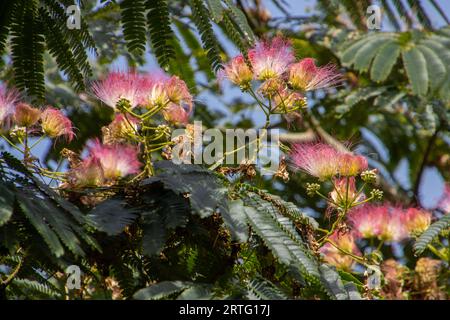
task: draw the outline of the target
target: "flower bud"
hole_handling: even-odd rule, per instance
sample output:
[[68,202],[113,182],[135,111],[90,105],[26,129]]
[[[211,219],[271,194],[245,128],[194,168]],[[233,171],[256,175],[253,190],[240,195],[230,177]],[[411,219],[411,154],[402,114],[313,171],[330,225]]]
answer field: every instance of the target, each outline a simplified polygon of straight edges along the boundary
[[360,176],[363,181],[369,184],[373,184],[376,183],[377,177],[377,169],[372,169],[374,170],[367,170],[362,172]]
[[32,126],[37,123],[40,117],[41,113],[39,109],[31,107],[31,106],[25,103],[19,103],[16,107],[14,115],[14,122],[19,126],[24,127],[28,127]]
[[316,183],[307,183],[306,186],[307,195],[311,197],[315,195],[320,189],[320,185]]

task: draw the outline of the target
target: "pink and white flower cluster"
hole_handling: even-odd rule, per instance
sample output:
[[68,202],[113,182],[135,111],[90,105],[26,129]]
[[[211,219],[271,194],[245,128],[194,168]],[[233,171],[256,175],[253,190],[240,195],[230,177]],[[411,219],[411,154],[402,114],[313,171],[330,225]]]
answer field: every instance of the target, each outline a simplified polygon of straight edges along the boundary
[[98,140],[92,140],[88,147],[89,154],[82,162],[72,169],[69,175],[71,185],[78,187],[83,187],[108,185],[112,184],[119,179],[139,172],[142,165],[138,159],[139,151],[138,147],[132,145],[122,144],[115,144],[107,145],[103,144]]
[[126,100],[129,104],[130,108],[133,109],[140,106],[149,110],[157,108],[161,108],[165,119],[169,122],[176,124],[186,124],[193,109],[193,99],[189,91],[185,82],[176,76],[170,77],[161,71],[150,74],[143,75],[133,71],[115,71],[108,74],[105,79],[95,82],[91,88],[96,97],[110,107],[118,111],[118,103],[122,100]]
[[368,168],[368,163],[365,157],[348,152],[339,151],[327,144],[319,142],[317,143],[308,143],[294,144],[291,151],[290,160],[292,167],[296,170],[302,170],[313,176],[318,178],[323,181],[338,176],[351,177],[359,174]]
[[389,242],[396,242],[401,241],[407,238],[424,232],[429,226],[431,222],[432,214],[424,210],[416,208],[409,208],[405,209],[388,204],[380,205],[365,204],[350,211],[348,216],[348,220],[358,238],[375,238]]
[[[285,107],[285,112],[289,112],[292,107],[290,104],[294,102],[298,104],[299,96],[304,99],[300,106],[306,105],[303,94],[308,91],[335,86],[342,80],[340,74],[336,72],[336,67],[332,65],[328,65],[321,67],[316,66],[314,59],[310,58],[306,58],[296,61],[295,54],[290,42],[279,36],[269,40],[264,40],[259,42],[252,48],[248,52],[248,61],[241,55],[236,56],[229,61],[220,72],[219,78],[226,78],[245,91],[251,90],[251,84],[252,80],[259,81],[263,81],[258,90],[263,96],[272,100],[280,113],[281,105]],[[282,101],[280,105],[280,97]]]
[[9,131],[13,125],[20,127],[31,128],[30,132],[35,133],[40,131],[51,138],[58,138],[63,137],[70,141],[73,139],[74,135],[73,125],[70,119],[59,110],[52,107],[48,106],[42,110],[20,101],[18,92],[14,89],[7,89],[3,86],[0,86],[0,129],[3,131]]

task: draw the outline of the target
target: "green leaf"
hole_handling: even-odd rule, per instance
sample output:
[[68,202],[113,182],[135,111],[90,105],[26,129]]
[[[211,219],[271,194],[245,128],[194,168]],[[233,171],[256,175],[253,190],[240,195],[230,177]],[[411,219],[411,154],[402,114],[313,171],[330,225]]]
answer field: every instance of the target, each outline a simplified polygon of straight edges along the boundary
[[93,221],[94,225],[97,229],[106,233],[109,235],[115,235],[119,234],[123,231],[125,227],[131,224],[136,220],[137,216],[137,209],[128,207],[125,201],[121,199],[116,198],[112,198],[104,201],[99,204],[93,209],[89,213],[87,217]]
[[207,56],[213,71],[217,71],[221,67],[221,62],[219,46],[211,24],[209,18],[209,14],[208,9],[204,6],[203,1],[199,0],[191,0],[192,17],[195,24],[202,40],[203,46],[207,53]]
[[197,284],[194,285],[190,287],[189,287],[180,294],[177,298],[177,300],[211,300],[213,297],[213,293],[211,290],[211,285]]
[[172,45],[176,38],[171,27],[171,22],[168,4],[167,0],[146,0],[146,8],[148,9],[147,18],[148,30],[150,34],[150,41],[152,45],[153,51],[160,65],[165,68],[169,65],[169,61],[174,58],[175,51]]
[[323,283],[330,297],[330,298],[338,300],[346,300],[350,299],[349,294],[342,281],[339,275],[336,271],[334,267],[324,264],[319,267],[321,276],[322,283]]
[[345,66],[350,66],[354,63],[354,59],[358,50],[365,44],[365,39],[360,39],[356,41],[347,46],[345,50],[341,52],[341,63]]
[[180,195],[188,198],[192,208],[200,217],[204,218],[209,216],[216,212],[220,209],[222,214],[228,214],[227,202],[224,193],[224,188],[219,185],[215,176],[209,171],[199,166],[184,164],[176,165],[169,161],[159,161],[154,167],[163,171],[157,174],[156,178],[160,180],[168,190],[171,190]]
[[15,85],[37,101],[43,101],[45,92],[44,73],[44,42],[43,31],[38,18],[38,9],[36,1],[19,1],[12,17],[11,34],[11,43],[13,67],[15,78]]
[[226,215],[227,218],[224,217],[224,220],[234,239],[238,240],[240,242],[247,242],[248,238],[248,229],[246,221],[246,217],[244,205],[242,200],[238,199],[239,200],[229,201],[229,215]]
[[258,275],[257,277],[249,282],[248,287],[251,292],[258,298],[262,300],[285,300],[289,298],[278,288],[274,284]]
[[41,296],[47,299],[51,298],[55,299],[63,297],[61,293],[55,290],[48,285],[34,280],[24,279],[18,278],[14,278],[11,284],[16,287],[28,297],[33,297],[33,299],[36,299],[36,296]]
[[400,54],[401,48],[398,43],[394,42],[389,42],[382,46],[375,57],[371,68],[371,72],[370,76],[373,81],[380,82],[385,81],[391,72],[393,67],[395,64]]
[[153,300],[162,299],[167,297],[171,295],[184,290],[192,286],[193,284],[192,282],[178,281],[163,281],[146,288],[141,289],[134,294],[133,298],[139,300]]
[[418,48],[421,52],[426,60],[428,75],[430,82],[430,89],[433,90],[437,89],[442,83],[447,73],[446,66],[437,54],[431,49],[423,45],[419,45]]
[[354,68],[362,72],[368,71],[371,63],[373,59],[380,49],[382,44],[388,41],[383,37],[375,37],[377,38],[372,38],[365,43],[357,52],[354,59]]
[[120,3],[121,13],[121,22],[123,26],[123,31],[124,37],[126,41],[127,47],[129,51],[141,55],[144,53],[146,44],[146,29],[145,8],[145,4],[144,0],[124,0]]
[[434,239],[443,231],[447,229],[450,225],[450,214],[446,214],[437,221],[432,224],[417,240],[414,245],[414,250],[416,255],[422,254],[425,250],[429,244],[431,244]]
[[164,226],[163,221],[160,215],[155,212],[150,212],[148,213],[143,213],[143,230],[144,234],[142,248],[143,246],[143,253],[149,256],[156,255],[160,253],[164,247],[167,239],[167,232]]
[[381,37],[384,38],[388,35],[381,35],[378,33],[373,33],[360,38],[353,41],[348,41],[344,42],[340,48],[339,53],[341,57],[341,63],[345,66],[350,66],[354,64],[357,53],[367,42]]
[[0,226],[1,226],[8,222],[8,221],[11,217],[13,212],[14,198],[14,186],[8,183],[3,183],[0,179]]
[[229,10],[230,15],[235,24],[239,27],[240,31],[244,34],[245,38],[252,44],[256,41],[255,35],[254,35],[253,31],[249,25],[247,19],[245,15],[240,9],[236,7],[232,1],[228,0],[224,0]]
[[411,84],[413,93],[422,96],[426,95],[428,87],[428,80],[429,82],[428,74],[425,57],[418,48],[414,47],[409,50],[402,52],[403,60],[404,64],[409,80]]
[[[29,195],[25,195],[21,193],[18,193],[17,196],[21,210],[30,222],[42,237],[49,247],[51,251],[51,253],[58,257],[62,256],[64,253],[64,249],[61,243],[56,234],[49,226],[45,221],[42,215],[42,208],[40,208],[39,202],[29,197]],[[60,214],[57,212],[53,212],[50,214]]]
[[345,102],[348,107],[350,108],[354,106],[358,103],[380,95],[384,93],[387,89],[386,87],[363,87],[365,88],[360,88],[356,90],[351,93],[345,98]]
[[221,0],[207,0],[208,7],[211,13],[213,21],[219,24],[223,18],[224,9],[221,3]]

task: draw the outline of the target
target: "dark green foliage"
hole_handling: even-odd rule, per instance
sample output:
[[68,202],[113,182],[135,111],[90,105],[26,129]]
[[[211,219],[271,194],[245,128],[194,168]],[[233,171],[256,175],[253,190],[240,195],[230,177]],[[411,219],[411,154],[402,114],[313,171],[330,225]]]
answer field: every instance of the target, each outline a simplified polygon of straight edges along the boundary
[[172,39],[175,37],[172,29],[168,3],[166,0],[146,0],[146,6],[148,10],[147,19],[148,26],[150,37],[150,39],[154,53],[158,60],[159,64],[163,67],[167,67],[169,63],[170,59],[174,58],[175,54],[175,51],[172,44]]
[[49,253],[57,257],[62,256],[68,248],[74,255],[85,256],[85,250],[81,247],[87,244],[94,248],[98,248],[97,244],[86,229],[92,223],[76,207],[38,181],[20,162],[7,153],[3,153],[1,157],[2,161],[1,165],[4,172],[8,172],[3,177],[1,184],[1,188],[8,188],[9,191],[2,198],[4,202],[4,212],[11,213],[8,208],[14,209],[11,216],[4,215],[3,223],[3,228],[10,226],[14,228],[18,227],[22,228],[26,223],[30,235],[25,239],[20,239],[26,243],[29,238],[39,234],[49,248]]
[[202,1],[198,0],[191,0],[191,5],[193,20],[200,34],[202,40],[203,46],[206,50],[206,54],[208,58],[213,70],[216,71],[220,68],[221,59],[216,37],[212,28],[212,26],[208,18],[208,12]]
[[437,221],[432,224],[417,240],[414,245],[414,250],[416,254],[421,254],[426,250],[427,246],[431,244],[441,233],[445,231],[448,232],[448,228],[450,227],[450,215],[446,214]]
[[28,95],[39,100],[43,98],[45,90],[44,83],[44,68],[43,64],[44,44],[44,35],[38,19],[38,6],[37,1],[17,1],[12,18],[11,33],[11,42],[12,56],[15,79],[15,85],[22,90],[26,90]]
[[133,53],[142,54],[145,50],[146,37],[145,10],[145,0],[125,0],[120,3],[121,11],[121,22],[123,25],[123,29],[124,37],[127,43],[127,47],[129,51]]

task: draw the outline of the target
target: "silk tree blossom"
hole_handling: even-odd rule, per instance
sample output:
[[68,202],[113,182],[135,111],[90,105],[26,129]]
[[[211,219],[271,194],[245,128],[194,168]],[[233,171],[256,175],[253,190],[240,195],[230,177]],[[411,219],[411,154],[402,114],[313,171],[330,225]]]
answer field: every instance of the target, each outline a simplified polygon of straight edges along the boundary
[[13,118],[14,118],[15,125],[16,124],[21,127],[28,127],[32,126],[38,122],[40,118],[41,114],[40,110],[29,105],[25,103],[19,103],[16,107]]
[[394,207],[388,207],[387,213],[384,217],[379,236],[379,239],[384,241],[391,242],[399,242],[409,237],[410,235],[406,226],[404,222],[404,213],[401,209]]
[[430,226],[431,222],[432,215],[427,211],[415,208],[409,208],[405,211],[403,219],[407,229],[411,234],[416,235],[423,233]]
[[290,155],[292,166],[294,169],[306,171],[305,172],[322,180],[326,180],[338,174],[339,162],[339,153],[332,147],[326,144],[320,143],[302,143],[302,144],[294,144]]
[[[354,235],[350,232],[346,233],[340,233],[336,231],[328,238],[334,244],[327,243],[319,249],[323,256],[325,261],[330,264],[336,266],[336,267],[345,271],[351,271],[355,264],[355,260],[349,255],[343,252],[343,250],[356,256],[361,256],[361,253],[356,244]],[[339,247],[339,249],[335,247]]]
[[269,80],[267,79],[282,77],[287,71],[289,65],[295,61],[295,57],[292,49],[290,43],[281,37],[276,37],[269,41],[260,41],[248,52],[248,56],[251,63],[255,78],[259,80]]
[[291,156],[291,162],[293,163],[293,167],[304,171],[322,180],[326,180],[337,175],[344,176],[354,176],[367,169],[367,161],[364,157],[345,152],[341,152],[329,145],[320,142],[318,143],[313,143],[295,144],[292,149]]
[[380,236],[383,225],[385,222],[385,218],[388,214],[388,208],[385,206],[378,206],[370,204],[364,204],[353,209],[349,212],[348,216],[348,220],[352,226],[358,238],[375,238]]
[[40,118],[43,132],[48,136],[52,138],[64,137],[70,142],[74,137],[74,133],[72,123],[69,118],[64,115],[60,110],[51,107],[47,107],[42,113]]
[[405,214],[403,210],[388,204],[380,205],[374,205],[366,204],[349,211],[348,220],[353,227],[358,237],[363,238],[378,238],[379,240],[391,242],[399,242],[409,237],[409,233],[405,223]]
[[72,169],[69,173],[69,179],[71,186],[78,188],[85,187],[92,187],[101,186],[105,184],[105,179],[103,169],[99,159],[94,157],[89,157],[84,160],[76,167]]
[[338,178],[333,178],[335,189],[330,193],[330,197],[333,201],[335,203],[343,207],[347,207],[353,203],[360,201],[364,198],[364,194],[358,194],[355,183],[355,177],[342,177]]
[[165,120],[173,124],[178,125],[186,125],[189,121],[190,114],[192,113],[192,107],[191,109],[189,105],[184,106],[173,103],[169,103],[169,105],[162,111],[164,116]]
[[362,156],[349,153],[341,153],[339,156],[339,174],[342,176],[355,176],[362,172],[368,168],[368,162],[366,158]]
[[140,120],[134,117],[129,115],[125,115],[121,113],[117,113],[114,118],[112,122],[106,127],[102,128],[103,136],[103,142],[106,144],[114,144],[124,142],[133,134],[139,129]]
[[141,78],[141,83],[142,93],[139,100],[139,104],[145,107],[150,108],[159,106],[161,107],[167,105],[170,101],[167,90],[167,85],[170,79],[167,74],[166,74],[161,71],[157,71],[150,74],[142,75]]
[[7,89],[5,85],[0,84],[0,128],[5,126],[9,126],[12,117],[15,111],[16,105],[18,102],[19,96],[19,92],[14,89]]
[[307,102],[306,98],[301,94],[297,92],[292,91],[287,88],[284,88],[278,92],[273,98],[273,107],[274,105],[273,112],[276,113],[281,113],[285,114],[305,107],[307,106]]
[[243,56],[239,55],[230,60],[218,74],[219,79],[226,78],[230,80],[234,84],[239,86],[243,89],[248,88],[253,78],[253,73],[251,69],[247,64]]
[[138,159],[139,150],[136,146],[120,144],[108,145],[101,144],[98,140],[94,140],[89,147],[90,157],[98,160],[102,168],[105,179],[110,180],[115,180],[122,177],[125,177],[131,174],[135,174],[139,172],[141,165]]
[[308,91],[319,89],[327,87],[331,87],[337,84],[341,81],[341,75],[336,72],[336,67],[333,65],[327,65],[323,67],[317,67],[313,58],[305,58],[294,64],[289,67],[289,75],[288,79],[289,83],[295,90]]
[[176,105],[185,106],[188,110],[192,109],[193,102],[193,98],[189,91],[189,90],[185,82],[176,76],[172,76],[166,83],[166,93],[169,100]]
[[450,184],[446,184],[445,187],[444,192],[441,198],[438,203],[437,208],[438,209],[442,211],[446,214],[450,213]]
[[148,88],[148,82],[140,75],[134,71],[115,71],[109,73],[106,78],[100,81],[94,82],[92,90],[95,95],[108,106],[115,109],[118,102],[122,99],[126,99],[130,104],[132,108],[136,107],[140,102],[143,96],[146,92]]

